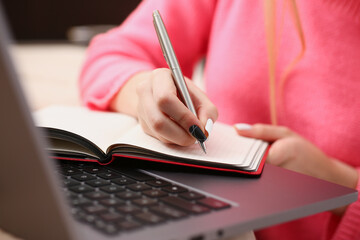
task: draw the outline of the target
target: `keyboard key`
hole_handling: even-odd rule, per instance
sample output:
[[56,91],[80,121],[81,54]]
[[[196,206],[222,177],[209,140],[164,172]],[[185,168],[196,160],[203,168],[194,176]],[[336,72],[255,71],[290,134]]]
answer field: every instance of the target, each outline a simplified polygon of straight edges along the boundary
[[78,206],[91,205],[92,203],[93,202],[88,199],[84,198],[78,198],[76,199],[72,199],[70,202],[71,205],[74,206]]
[[117,171],[126,176],[138,181],[147,181],[156,179],[156,178],[150,175],[136,170],[130,169],[125,169],[127,170],[121,169],[117,169]]
[[89,206],[86,206],[82,208],[88,213],[91,214],[99,214],[107,211],[107,208],[103,207],[105,206],[99,205],[93,205]]
[[77,199],[78,198],[78,194],[70,191],[65,191],[65,194],[66,198],[71,199]]
[[109,180],[109,179],[120,178],[121,176],[121,175],[115,172],[108,170],[105,172],[104,172],[97,174],[98,177]]
[[93,200],[97,200],[107,198],[109,198],[109,195],[106,193],[99,191],[95,191],[93,192],[85,193],[84,195],[85,197]]
[[188,215],[184,212],[170,207],[165,205],[160,205],[156,206],[150,207],[150,210],[155,213],[169,218],[177,219],[182,218]]
[[207,207],[217,210],[226,208],[230,207],[230,204],[224,202],[210,197],[196,201],[199,203],[206,206]]
[[84,193],[94,191],[94,188],[91,187],[86,185],[77,185],[79,186],[70,187],[69,190],[77,193]]
[[98,229],[101,230],[106,227],[106,223],[102,220],[98,219],[94,222],[94,226]]
[[118,193],[115,195],[121,199],[125,200],[129,200],[139,198],[141,197],[141,194],[137,192],[129,191],[126,191]]
[[142,226],[141,224],[131,220],[125,220],[123,221],[122,221],[118,223],[118,227],[122,230],[128,231],[126,230],[132,230],[138,228]]
[[109,186],[105,186],[100,188],[101,190],[106,192],[109,193],[115,193],[125,191],[125,188],[115,185],[107,185]]
[[158,198],[166,196],[168,196],[168,193],[165,192],[157,189],[151,189],[149,190],[143,191],[143,194],[149,197],[154,198]]
[[83,211],[81,210],[83,209],[75,208],[71,208],[71,211],[70,211],[73,216],[78,219],[78,218],[82,218],[80,217],[87,214]]
[[160,223],[164,221],[165,221],[165,219],[155,214],[148,212],[142,212],[144,213],[139,213],[134,215],[136,218],[143,222],[150,224],[155,224]]
[[117,234],[119,231],[114,224],[110,224],[102,220],[96,220],[94,224],[93,223],[94,227],[103,232],[106,234],[111,235]]
[[67,168],[62,168],[61,173],[62,171],[62,174],[69,176],[83,173],[81,171],[75,168],[71,167],[65,167]]
[[125,202],[119,199],[115,198],[110,198],[106,199],[103,199],[99,201],[100,204],[111,207],[117,206],[125,204]]
[[123,178],[117,178],[112,180],[112,182],[116,184],[121,186],[126,185],[132,184],[137,182],[135,181],[125,177],[121,177]]
[[167,197],[161,198],[161,202],[162,201],[165,203],[170,205],[195,214],[200,214],[205,213],[209,211],[209,208],[205,207],[201,205],[195,204],[179,198],[171,196]]
[[110,181],[109,181],[102,179],[93,179],[95,180],[88,181],[85,183],[93,187],[98,187],[105,186],[110,184]]
[[81,183],[72,179],[63,179],[63,182],[62,180],[64,187],[69,187],[74,186],[82,184]]
[[199,193],[193,192],[187,192],[179,194],[179,196],[185,199],[190,201],[192,200],[196,200],[200,199],[205,198],[205,196]]
[[114,225],[116,224],[107,224],[106,226],[101,229],[101,231],[109,235],[114,235],[118,233],[119,231],[119,229]]
[[171,183],[164,180],[157,179],[155,180],[147,181],[146,183],[151,186],[156,187],[163,187],[171,185]]
[[75,179],[79,181],[86,181],[95,179],[96,178],[92,175],[85,173],[81,173],[83,174],[72,175],[72,178]]
[[151,189],[151,187],[143,183],[134,183],[136,184],[127,185],[126,187],[131,190],[135,191],[139,192],[137,191],[142,191],[146,190]]
[[83,170],[84,171],[91,174],[95,174],[106,171],[103,167],[94,166],[92,167],[84,167]]
[[114,212],[109,212],[107,213],[103,213],[98,216],[103,220],[107,222],[110,222],[122,220],[124,219],[124,216],[118,213]]
[[119,211],[126,214],[133,214],[141,212],[141,209],[135,206],[131,205],[122,205],[124,206],[120,206],[116,208]]
[[75,217],[77,220],[91,224],[93,224],[97,219],[98,218],[94,215],[87,214],[86,212],[82,211],[77,211],[75,215]]
[[153,205],[157,203],[157,200],[149,198],[139,198],[131,201],[133,202],[133,203],[141,207],[147,207]]
[[162,188],[163,191],[171,193],[179,193],[185,192],[189,191],[185,188],[179,186],[173,185],[171,186],[170,186]]

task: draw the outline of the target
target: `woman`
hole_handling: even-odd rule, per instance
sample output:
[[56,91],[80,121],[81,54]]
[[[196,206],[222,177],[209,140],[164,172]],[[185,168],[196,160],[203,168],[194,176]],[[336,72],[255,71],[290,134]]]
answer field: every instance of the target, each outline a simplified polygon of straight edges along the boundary
[[[154,0],[142,2],[121,26],[95,38],[89,47],[88,55],[80,79],[80,85],[83,102],[90,108],[117,111],[137,117],[145,132],[164,142],[186,146],[193,144],[195,140],[189,132],[189,126],[197,125],[207,136],[210,131],[205,131],[205,126],[216,120],[237,126],[239,135],[257,138],[272,142],[267,162],[359,190],[358,178],[360,167],[360,140],[358,136],[360,132],[360,99],[358,95],[360,89],[360,52],[360,1],[297,1],[292,0],[274,1],[185,0],[179,1]],[[360,200],[348,206],[269,228],[256,233],[257,239],[360,239]],[[160,48],[152,22],[152,12],[155,8],[159,10],[163,17],[184,75],[190,77],[197,61],[206,55],[204,74],[206,95],[187,78],[187,82],[199,119],[195,118],[177,97],[175,87]]]

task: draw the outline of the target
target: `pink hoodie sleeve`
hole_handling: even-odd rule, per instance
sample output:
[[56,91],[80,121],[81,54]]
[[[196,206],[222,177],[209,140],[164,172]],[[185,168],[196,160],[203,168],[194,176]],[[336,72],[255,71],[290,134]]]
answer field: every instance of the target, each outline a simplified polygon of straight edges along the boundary
[[122,25],[104,34],[96,36],[91,42],[88,49],[86,59],[81,72],[79,84],[82,102],[91,109],[108,110],[110,102],[129,78],[133,75],[139,72],[167,66],[161,51],[153,24],[152,17],[152,13],[155,9],[159,10],[162,16],[184,75],[191,76],[194,64],[206,52],[215,1],[203,0],[192,1],[192,0],[171,1],[165,0],[148,0],[142,2],[127,19]]

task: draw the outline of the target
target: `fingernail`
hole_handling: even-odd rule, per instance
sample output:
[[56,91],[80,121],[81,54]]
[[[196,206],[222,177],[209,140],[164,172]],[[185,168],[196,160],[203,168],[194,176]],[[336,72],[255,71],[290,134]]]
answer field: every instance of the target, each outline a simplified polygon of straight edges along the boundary
[[253,127],[251,125],[244,123],[237,123],[239,124],[235,124],[234,127],[239,130],[249,130]]
[[193,137],[195,137],[198,141],[202,143],[203,142],[206,140],[206,137],[202,130],[196,125],[192,125],[189,129],[189,131]]
[[209,118],[206,123],[205,128],[206,131],[208,136],[209,137],[213,127],[213,123],[212,119]]

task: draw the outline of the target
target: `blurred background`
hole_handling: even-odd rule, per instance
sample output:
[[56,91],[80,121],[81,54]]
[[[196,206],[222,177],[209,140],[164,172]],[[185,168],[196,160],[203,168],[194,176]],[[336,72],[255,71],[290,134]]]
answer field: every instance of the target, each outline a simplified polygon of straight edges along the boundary
[[31,108],[35,110],[52,104],[75,105],[80,105],[77,83],[78,78],[85,54],[87,44],[94,35],[105,31],[122,23],[135,8],[141,0],[2,0],[2,5],[14,40],[11,47],[11,52],[30,103]]
[[139,4],[140,0],[50,0],[2,0],[5,11],[15,39],[19,41],[64,41],[69,40],[69,31],[77,27],[90,27],[118,25],[124,20],[133,9]]

